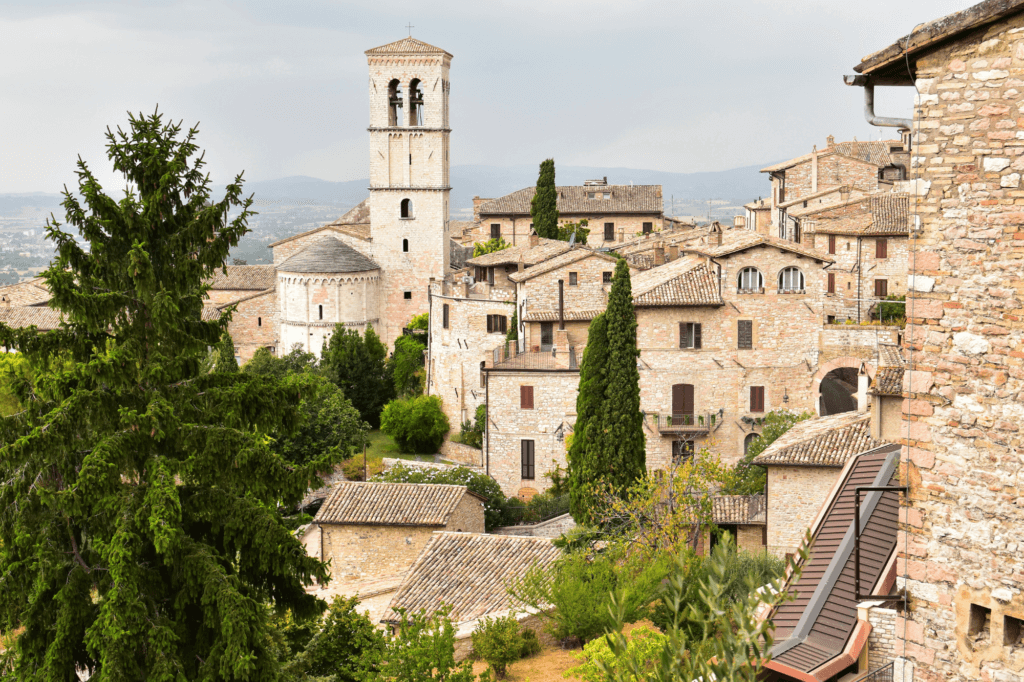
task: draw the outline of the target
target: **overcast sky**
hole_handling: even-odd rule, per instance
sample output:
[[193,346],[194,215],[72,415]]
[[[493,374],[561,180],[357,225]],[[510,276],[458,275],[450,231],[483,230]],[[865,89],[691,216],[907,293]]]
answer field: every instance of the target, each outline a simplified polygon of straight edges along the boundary
[[[200,121],[200,146],[207,150],[208,168],[218,182],[241,170],[254,181],[302,174],[330,180],[360,179],[368,175],[366,49],[400,39],[411,21],[413,36],[453,53],[451,80],[452,164],[532,164],[552,155],[559,164],[652,169],[679,172],[720,170],[802,155],[832,132],[839,138],[878,139],[878,131],[862,121],[862,89],[845,87],[840,80],[861,57],[890,44],[919,24],[972,5],[971,0],[729,0],[614,1],[504,0],[230,2],[2,0],[0,20],[0,192],[56,191],[74,180],[74,160],[80,154],[109,180],[102,131],[126,123],[126,110],[151,112],[156,107],[187,124]],[[911,91],[881,89],[877,109],[884,116],[911,116]]]

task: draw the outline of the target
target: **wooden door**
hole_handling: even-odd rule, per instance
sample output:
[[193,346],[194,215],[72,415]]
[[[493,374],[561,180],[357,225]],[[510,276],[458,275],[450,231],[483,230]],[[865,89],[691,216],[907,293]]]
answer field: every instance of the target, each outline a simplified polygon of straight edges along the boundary
[[688,423],[692,423],[694,411],[694,386],[689,384],[678,384],[672,386],[672,421],[673,425]]

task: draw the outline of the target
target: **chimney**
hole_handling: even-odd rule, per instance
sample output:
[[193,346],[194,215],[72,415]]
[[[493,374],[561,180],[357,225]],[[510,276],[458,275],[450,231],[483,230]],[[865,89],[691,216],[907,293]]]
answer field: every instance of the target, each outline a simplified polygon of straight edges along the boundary
[[721,224],[716,220],[711,227],[711,232],[713,236],[712,242],[716,245],[721,246],[723,242],[723,230]]
[[479,209],[481,204],[488,199],[483,199],[478,196],[473,196],[473,218],[474,222],[479,222],[480,218]]
[[870,380],[866,370],[865,364],[861,363],[857,379],[858,379],[857,392],[856,396],[857,400],[857,413],[865,413],[868,408],[868,398],[867,394]]
[[734,228],[741,228],[739,229],[745,228],[746,224],[746,220],[745,216],[739,215],[734,216]]
[[525,268],[524,261],[522,256],[520,256],[520,257],[517,264],[517,272],[523,272]]
[[834,147],[835,143],[834,136],[830,134],[827,138],[827,147],[830,149]]
[[529,237],[529,245],[531,248],[539,246],[539,236],[536,232],[532,232]]
[[671,244],[669,247],[669,259],[667,260],[673,261],[678,258],[678,244]]
[[844,202],[848,200],[850,196],[850,189],[848,185],[844,185],[840,187],[841,202]]
[[815,144],[813,148],[812,156],[811,175],[811,193],[817,193],[818,189],[818,152]]
[[654,266],[664,265],[665,261],[665,251],[662,243],[660,241],[654,248]]
[[851,148],[851,156],[858,157],[859,153],[859,144],[855,136],[852,141]]

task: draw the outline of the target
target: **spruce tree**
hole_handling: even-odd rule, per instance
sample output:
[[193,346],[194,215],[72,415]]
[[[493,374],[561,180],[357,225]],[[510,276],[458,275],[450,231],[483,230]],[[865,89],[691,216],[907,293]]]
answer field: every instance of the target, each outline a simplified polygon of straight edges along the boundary
[[593,491],[592,484],[601,479],[605,467],[597,458],[596,450],[590,446],[596,441],[595,433],[600,430],[600,415],[606,387],[606,372],[608,357],[607,320],[605,314],[600,314],[590,323],[587,342],[580,365],[580,380],[577,401],[577,416],[570,446],[567,454],[570,508],[574,520],[581,524],[592,524],[595,520],[592,514]]
[[531,202],[531,213],[534,229],[537,235],[544,238],[554,239],[558,237],[558,225],[559,215],[557,207],[557,192],[555,184],[555,164],[553,158],[541,162],[536,188],[536,192]]
[[195,127],[182,136],[180,127],[156,114],[129,118],[129,130],[106,131],[108,156],[128,184],[119,202],[108,196],[83,160],[78,160],[78,195],[65,190],[66,221],[85,239],[83,246],[53,218],[46,231],[58,253],[43,276],[63,319],[59,328],[42,334],[0,326],[0,345],[17,350],[33,368],[33,381],[19,386],[25,409],[0,424],[0,629],[15,633],[15,680],[74,680],[80,673],[94,680],[278,680],[269,607],[291,611],[299,620],[317,614],[323,605],[303,588],[328,576],[325,565],[309,556],[281,519],[280,508],[298,503],[319,471],[330,469],[336,457],[297,465],[274,453],[267,435],[295,428],[301,385],[243,373],[200,373],[207,351],[222,338],[228,319],[202,320],[208,282],[246,231],[252,200],[243,198],[240,174],[216,202],[195,143]]

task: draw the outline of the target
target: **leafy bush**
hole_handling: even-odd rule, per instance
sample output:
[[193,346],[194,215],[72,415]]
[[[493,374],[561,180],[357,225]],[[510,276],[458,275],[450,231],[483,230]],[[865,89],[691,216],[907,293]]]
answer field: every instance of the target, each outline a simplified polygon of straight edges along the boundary
[[563,677],[568,678],[572,677],[587,682],[604,682],[608,679],[600,667],[602,663],[614,672],[620,670],[624,671],[623,682],[646,682],[647,676],[637,676],[627,671],[634,667],[646,671],[650,670],[654,661],[658,658],[667,641],[666,636],[645,626],[637,626],[626,636],[627,644],[624,656],[618,657],[613,653],[606,638],[598,638],[586,644],[581,652],[574,652],[573,656],[580,664],[564,672]]
[[395,397],[394,382],[391,372],[392,367],[387,360],[387,349],[370,325],[363,335],[338,323],[328,342],[324,344],[321,365],[324,375],[345,392],[363,420],[370,424],[372,428],[379,428],[381,410],[386,403]]
[[497,679],[502,679],[506,677],[508,665],[520,659],[524,644],[521,627],[513,614],[502,617],[486,617],[481,620],[477,628],[472,634],[472,639],[474,651],[477,655],[489,664]]
[[474,244],[473,257],[475,258],[479,256],[503,250],[512,246],[500,236],[483,242],[477,242]]
[[256,350],[252,358],[242,366],[241,371],[247,374],[270,376],[280,379],[290,374],[294,374],[307,370],[315,370],[317,365],[315,354],[304,352],[298,344],[294,349],[283,357],[279,358],[265,348],[260,348]]
[[460,433],[453,437],[452,440],[475,448],[482,448],[483,436],[486,419],[486,405],[479,405],[476,410],[474,423],[467,420],[462,423]]
[[345,478],[351,481],[362,481],[367,480],[363,473],[367,471],[370,479],[383,472],[383,462],[381,457],[367,457],[364,467],[364,458],[362,452],[344,461],[341,466]]
[[318,627],[303,649],[284,669],[285,678],[301,681],[317,679],[327,682],[355,682],[364,678],[363,673],[375,669],[385,647],[384,633],[377,629],[366,614],[360,614],[356,609],[358,597],[336,596],[320,622]]
[[752,441],[742,459],[735,465],[729,483],[722,489],[722,494],[749,495],[762,493],[765,489],[767,481],[765,468],[752,463],[753,459],[762,453],[765,449],[797,423],[813,416],[811,412],[798,413],[790,410],[775,410],[764,416],[762,423],[762,430],[759,436]]
[[420,396],[412,398],[394,400],[386,405],[381,415],[381,430],[393,438],[401,451],[407,453],[430,454],[436,453],[445,435],[450,429],[448,419],[442,410],[440,397],[435,396]]
[[542,648],[541,644],[536,632],[532,629],[527,627],[523,627],[521,633],[523,644],[520,653],[520,658],[527,658],[539,654]]
[[875,313],[881,323],[905,323],[906,313],[905,296],[890,295],[885,299],[878,302],[876,306]]
[[569,512],[569,500],[567,495],[556,496],[549,490],[544,493],[533,496],[527,503],[515,497],[507,498],[504,507],[502,517],[502,524],[507,526],[520,524],[536,523]]
[[457,665],[454,659],[455,629],[448,617],[450,606],[429,615],[423,610],[410,615],[405,609],[394,609],[399,617],[398,635],[388,640],[382,653],[373,657],[363,656],[367,669],[379,669],[378,676],[369,679],[402,682],[410,681],[463,682],[473,682],[474,678],[470,663],[466,661]]
[[395,340],[394,351],[390,360],[390,371],[393,378],[395,391],[399,397],[419,395],[423,393],[423,378],[421,369],[424,365],[424,351],[427,346],[408,335],[402,335]]
[[372,480],[391,482],[446,484],[455,485],[464,485],[471,491],[485,498],[485,527],[488,532],[502,525],[503,511],[507,501],[499,485],[493,478],[464,467],[440,468],[418,467],[410,467],[398,464],[375,476]]

